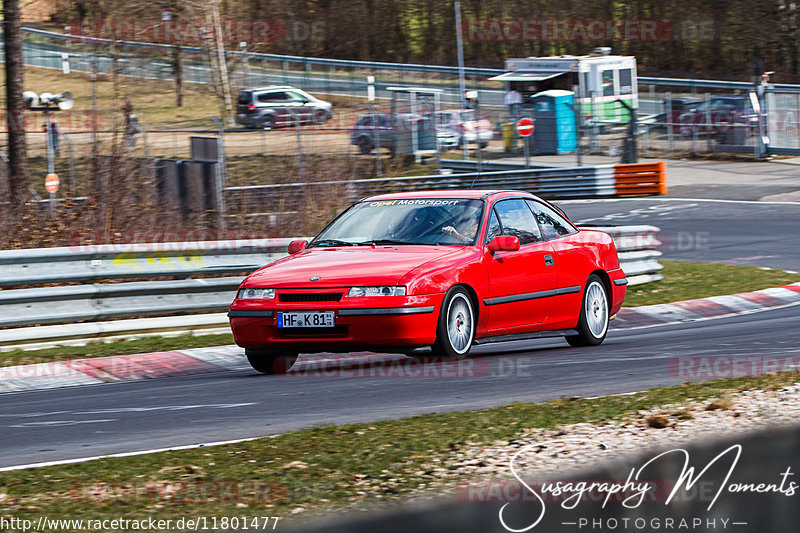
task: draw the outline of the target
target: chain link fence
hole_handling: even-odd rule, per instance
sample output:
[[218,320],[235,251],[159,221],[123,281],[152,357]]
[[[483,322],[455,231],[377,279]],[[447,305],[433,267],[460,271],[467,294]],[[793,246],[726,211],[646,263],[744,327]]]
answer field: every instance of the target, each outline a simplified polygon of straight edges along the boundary
[[[684,80],[641,78],[637,112],[633,113],[620,101],[601,101],[598,95],[570,104],[571,127],[563,123],[546,132],[545,121],[537,113],[535,101],[515,108],[504,104],[504,85],[487,79],[502,71],[495,69],[466,68],[469,109],[462,111],[457,67],[360,62],[250,53],[245,49],[226,52],[230,85],[240,88],[283,85],[299,88],[334,104],[333,117],[323,124],[296,124],[292,120],[272,129],[251,129],[235,126],[235,116],[175,121],[153,127],[143,122],[130,129],[115,112],[105,123],[89,111],[70,116],[74,124],[63,124],[54,142],[55,172],[62,178],[56,201],[80,199],[88,205],[114,197],[115,210],[125,212],[125,198],[136,198],[137,213],[127,213],[124,220],[135,220],[149,201],[151,212],[176,207],[163,199],[164,194],[190,194],[185,191],[166,192],[156,186],[152,195],[139,194],[139,190],[158,182],[157,159],[196,162],[192,149],[193,138],[204,137],[219,140],[214,171],[197,171],[197,180],[215,179],[223,188],[350,180],[407,173],[421,151],[425,153],[423,174],[436,174],[442,156],[452,159],[524,161],[523,142],[513,125],[520,116],[539,117],[530,148],[532,156],[547,152],[543,143],[559,142],[564,129],[571,129],[575,145],[563,152],[562,165],[579,166],[584,155],[604,155],[612,161],[631,162],[638,158],[731,152],[760,157],[767,153],[800,154],[800,94],[790,89],[747,90],[754,85],[735,82],[704,82],[706,93],[680,86]],[[107,41],[73,37],[37,30],[26,30],[25,61],[28,66],[100,76],[122,76],[145,83],[160,83],[171,92],[178,73],[186,84],[214,85],[210,53],[206,48]],[[290,198],[276,197],[260,206],[232,201],[224,215],[227,228],[247,227],[256,221],[261,231],[283,231],[279,217]],[[303,209],[314,213],[307,227],[293,229],[288,233],[310,233],[351,201],[346,191],[329,190],[312,196]],[[46,174],[46,139],[41,116],[34,116],[26,126],[37,199],[47,198],[41,178]],[[438,93],[438,107],[423,99],[414,109],[391,88],[416,87]],[[204,203],[193,200],[197,216],[187,218],[191,223],[213,225],[218,201]],[[104,221],[113,215],[113,210],[105,209]],[[98,181],[99,169],[109,175]]]
[[[785,140],[787,136],[796,136],[795,97],[759,98],[763,109],[757,112],[747,105],[749,84],[742,82],[640,78],[638,125],[632,126],[629,112],[618,102],[597,103],[595,96],[575,104],[578,152],[630,159],[631,143],[635,142],[638,155],[650,156],[673,152],[684,153],[740,152],[764,155],[762,137],[775,129],[778,148],[792,148],[792,141]],[[254,87],[272,85],[289,85],[326,97],[343,97],[361,100],[372,94],[377,102],[388,101],[393,86],[411,86],[441,90],[441,108],[456,110],[461,104],[457,67],[335,60],[254,53],[242,49],[226,52],[229,79],[233,87]],[[116,74],[142,80],[174,81],[179,71],[184,83],[213,85],[212,57],[209,48],[120,41],[112,42],[101,39],[71,36],[39,30],[26,29],[25,64],[46,68],[111,75]],[[479,106],[494,131],[483,157],[521,157],[522,145],[506,124],[516,118],[504,104],[505,91],[502,83],[489,81],[488,77],[501,73],[498,69],[466,68],[466,87],[473,95],[472,103]],[[333,131],[309,138],[309,152],[327,151],[347,154],[351,146],[347,140],[360,113],[336,113],[335,121],[342,134],[336,137]],[[162,149],[170,143],[176,153],[188,142],[177,139],[187,128],[177,126],[169,132],[154,132],[156,145]],[[271,144],[268,135],[260,135],[260,140],[254,141],[251,134],[243,145],[260,144],[263,154],[288,148],[294,141],[283,139]],[[715,85],[713,92],[697,94],[697,89],[667,92],[671,84],[685,84],[694,81],[701,87]],[[619,121],[597,120],[599,116],[608,117],[608,106]],[[773,107],[777,116],[765,117]],[[532,107],[523,114],[533,115]]]

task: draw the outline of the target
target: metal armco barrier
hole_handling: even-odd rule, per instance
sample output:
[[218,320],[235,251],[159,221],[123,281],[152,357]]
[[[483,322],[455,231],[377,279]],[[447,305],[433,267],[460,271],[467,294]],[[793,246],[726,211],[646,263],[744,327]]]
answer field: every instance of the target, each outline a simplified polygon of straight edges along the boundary
[[663,280],[663,275],[659,272],[664,268],[657,260],[662,256],[662,252],[658,249],[662,244],[658,238],[659,228],[648,225],[639,225],[635,226],[582,226],[588,229],[594,229],[608,233],[615,242],[621,266],[629,281],[629,285],[636,285]]
[[514,189],[527,191],[545,198],[581,198],[594,197],[667,194],[666,162],[606,165],[565,168],[560,167],[529,169],[525,167],[486,172],[472,172],[438,175],[298,183],[234,187],[225,188],[225,203],[239,207],[239,211],[251,214],[291,212],[300,210],[303,206],[303,192],[313,195],[328,192],[334,188],[343,196],[353,201],[371,194],[410,190],[455,189],[471,188],[484,189]]
[[33,324],[46,324],[88,321],[136,316],[161,316],[178,313],[198,313],[218,311],[230,304],[243,277],[227,277],[221,278],[99,284],[0,291],[1,326],[27,326]]
[[[252,60],[265,60],[297,64],[318,68],[325,67],[368,70],[373,69],[392,71],[411,71],[454,75],[458,75],[458,67],[454,66],[415,64],[323,58],[287,55],[268,54],[227,50],[225,55],[238,56],[245,55]],[[753,84],[749,82],[679,78],[638,77],[639,84],[675,87],[706,88],[716,88],[732,90],[753,90]],[[24,26],[23,33],[49,38],[64,43],[71,41],[83,43],[113,44],[145,49],[173,50],[174,45],[134,41],[112,41],[108,39],[70,35]],[[50,49],[40,44],[39,55],[44,57],[37,66],[44,66],[52,68],[60,68],[62,48]],[[506,69],[472,67],[466,66],[463,73],[468,76],[496,76],[504,73]],[[800,91],[800,85],[790,84],[770,84],[776,89],[784,91]],[[180,46],[184,52],[203,52],[202,48],[187,46]],[[50,52],[51,57],[47,58],[46,52]],[[25,58],[29,61],[34,58]]]
[[[175,327],[181,331],[227,327],[227,317],[220,313],[210,324],[208,314],[227,310],[241,281],[241,275],[200,279],[180,279],[164,281],[138,281],[11,289],[0,291],[0,328],[18,328],[0,330],[0,347],[7,347],[45,339],[74,339],[84,333],[109,331],[118,336],[124,336],[126,328],[88,328],[69,323],[151,316],[184,315]],[[286,248],[291,239],[263,239],[255,240],[119,245],[0,251],[0,278],[3,286],[17,286],[122,279],[142,279],[170,276],[181,278],[249,272],[286,255]],[[658,228],[651,226],[591,227],[609,233],[617,244],[621,265],[632,285],[663,279],[657,259],[662,253],[655,249],[660,243],[657,238]],[[132,335],[150,330],[163,335],[165,328],[139,325],[137,319],[107,323],[126,322]],[[45,324],[68,324],[63,326],[24,327]]]
[[[633,195],[658,195],[667,193],[666,172],[666,162],[661,162],[645,163],[602,165],[591,167],[579,167],[572,169],[566,169],[577,173],[581,169],[591,168],[595,170],[595,176],[594,189],[598,195],[605,195],[614,189],[611,193],[618,196]],[[475,161],[446,159],[441,161],[442,168],[450,169],[458,173],[477,173],[479,164]],[[499,171],[520,171],[525,169],[524,163],[486,161],[481,163],[483,174]],[[549,179],[541,184],[542,191],[529,191],[547,197],[547,190],[553,186],[557,185],[557,181]],[[555,170],[559,167],[537,166],[529,167],[537,171]],[[592,187],[587,180],[587,187]],[[580,194],[580,190],[575,193]]]
[[614,178],[617,196],[636,195],[662,195],[667,193],[666,172],[666,162],[658,162],[656,163],[646,163],[620,164],[614,165]]
[[148,278],[164,276],[181,276],[235,273],[253,270],[285,254],[290,239],[254,239],[237,241],[214,241],[96,245],[78,245],[69,247],[0,251],[0,286],[38,285],[46,283],[81,282],[129,278]]

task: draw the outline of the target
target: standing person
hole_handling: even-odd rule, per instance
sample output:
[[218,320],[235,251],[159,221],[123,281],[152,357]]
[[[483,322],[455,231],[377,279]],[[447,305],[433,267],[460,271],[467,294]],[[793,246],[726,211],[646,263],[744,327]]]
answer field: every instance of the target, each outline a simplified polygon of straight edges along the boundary
[[135,147],[136,142],[140,129],[136,115],[132,114],[129,117],[128,124],[126,130],[126,134],[128,145],[128,149],[131,150]]
[[504,99],[504,103],[508,106],[510,118],[513,120],[517,120],[519,113],[519,107],[522,102],[522,95],[517,91],[515,86],[512,84]]
[[129,99],[130,98],[125,97],[123,101],[121,108],[124,118],[125,127],[126,131],[130,128],[131,118],[133,110],[133,106]]
[[55,117],[51,116],[47,122],[43,126],[43,132],[50,136],[50,141],[55,157],[60,157],[59,142],[59,128]]

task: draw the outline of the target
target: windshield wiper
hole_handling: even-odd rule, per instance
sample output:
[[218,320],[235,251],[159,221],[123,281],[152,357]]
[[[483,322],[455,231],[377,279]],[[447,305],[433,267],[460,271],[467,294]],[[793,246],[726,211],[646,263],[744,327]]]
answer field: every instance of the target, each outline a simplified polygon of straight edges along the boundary
[[359,243],[355,243],[334,239],[323,239],[312,244],[313,247],[336,246],[354,246]]

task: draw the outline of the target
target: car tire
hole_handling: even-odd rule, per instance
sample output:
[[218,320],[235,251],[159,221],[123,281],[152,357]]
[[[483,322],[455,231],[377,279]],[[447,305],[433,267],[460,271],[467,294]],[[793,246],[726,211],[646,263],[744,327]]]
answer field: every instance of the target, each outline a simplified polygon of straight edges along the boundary
[[600,345],[606,337],[609,321],[609,313],[608,294],[603,282],[598,275],[592,274],[588,279],[584,289],[579,319],[577,327],[578,335],[566,336],[567,343],[575,347]]
[[366,155],[371,152],[373,147],[372,142],[368,139],[363,137],[358,140],[357,144],[359,151],[362,155]]
[[464,359],[468,357],[474,340],[476,327],[474,307],[471,297],[463,287],[457,286],[450,289],[444,297],[438,320],[436,334],[436,341],[432,347],[432,355],[441,356],[451,359]]
[[481,141],[479,144],[479,146],[481,149],[485,149],[488,145],[489,143],[485,141]]
[[272,130],[274,127],[274,118],[271,116],[267,116],[262,119],[262,120],[260,124],[260,128],[264,130]]
[[270,375],[282,375],[287,373],[297,360],[299,354],[273,350],[251,349],[245,349],[245,353],[249,362],[253,369],[263,374]]

